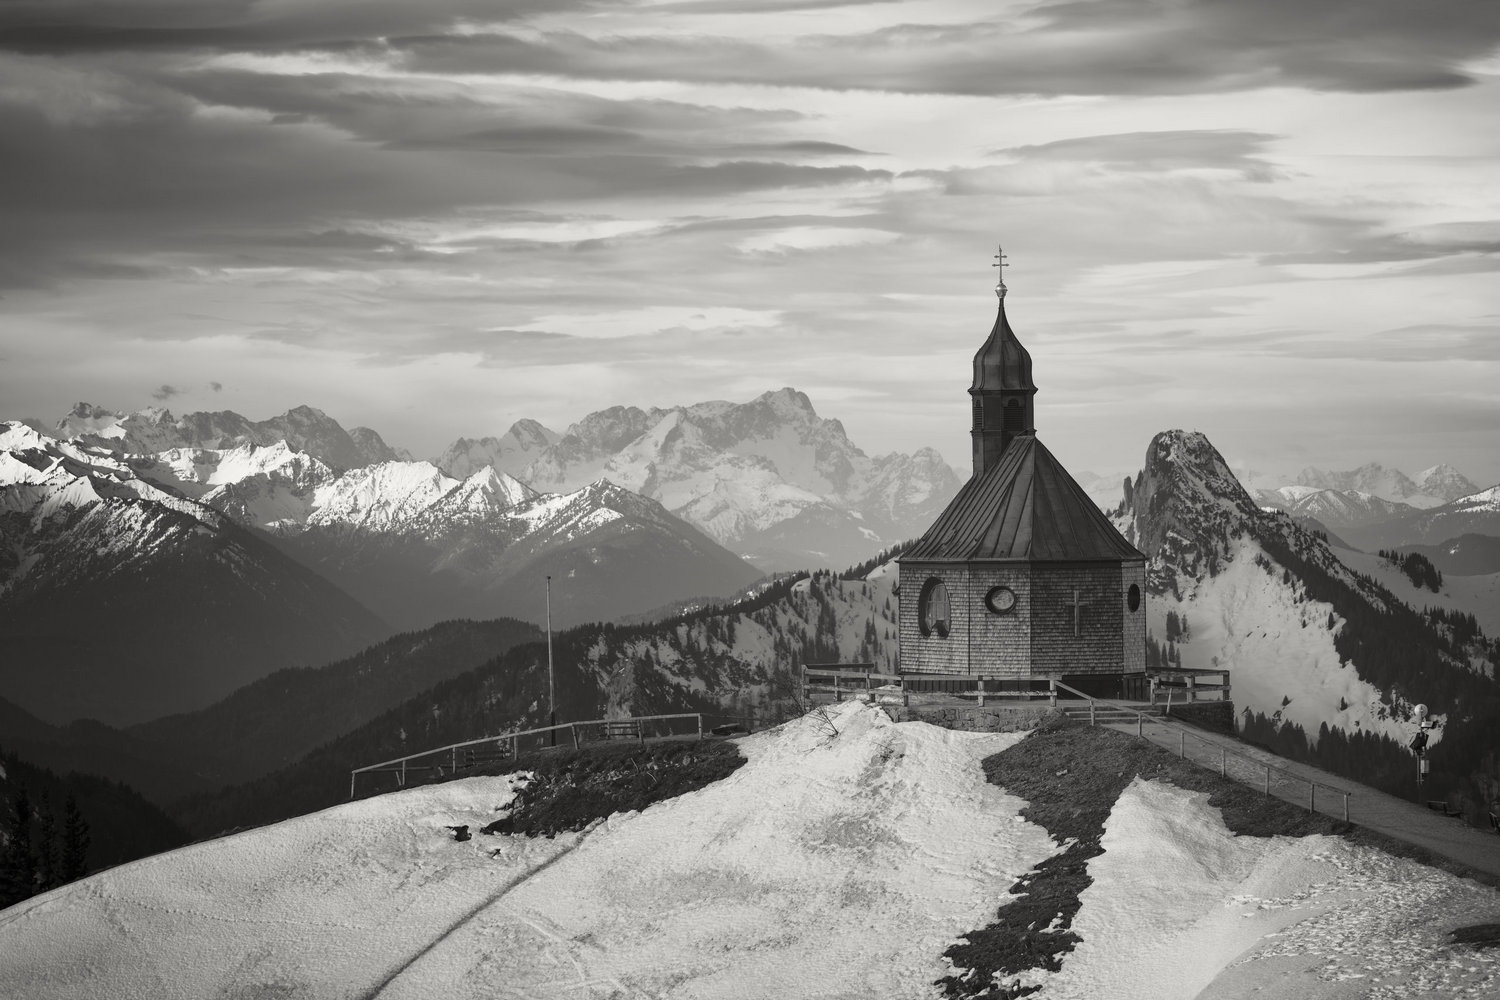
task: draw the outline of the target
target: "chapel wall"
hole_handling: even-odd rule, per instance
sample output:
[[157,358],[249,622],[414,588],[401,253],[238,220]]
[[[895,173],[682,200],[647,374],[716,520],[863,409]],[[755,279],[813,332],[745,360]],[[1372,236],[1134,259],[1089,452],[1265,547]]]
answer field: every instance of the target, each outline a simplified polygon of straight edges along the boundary
[[[1071,674],[1121,673],[1126,669],[1122,637],[1126,616],[1126,591],[1119,563],[1077,563],[1057,564],[1033,563],[1031,591],[1032,667],[1034,675],[1058,677]],[[1075,589],[1082,604],[1076,636],[1074,629],[1073,600]],[[1143,611],[1133,614],[1143,622]]]
[[[973,599],[969,573],[963,564],[925,563],[902,561],[900,565],[899,636],[899,668],[903,671],[918,671],[938,673],[966,673],[970,671],[968,636],[972,617]],[[920,597],[927,582],[934,578],[942,580],[948,590],[950,619],[947,637],[935,633],[923,636],[920,624]]]

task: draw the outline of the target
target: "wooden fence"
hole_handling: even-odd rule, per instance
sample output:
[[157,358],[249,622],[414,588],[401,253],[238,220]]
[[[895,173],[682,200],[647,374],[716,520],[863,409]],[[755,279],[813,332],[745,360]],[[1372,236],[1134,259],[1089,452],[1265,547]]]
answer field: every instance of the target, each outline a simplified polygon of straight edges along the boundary
[[[920,672],[882,673],[853,664],[832,665],[808,664],[801,668],[802,703],[838,702],[857,694],[874,701],[890,699],[889,703],[909,704],[911,694],[942,693],[976,701],[982,707],[987,701],[1027,701],[1045,699],[1056,705],[1059,686],[1075,693],[1077,689],[1049,678],[1013,678],[970,673],[952,674]],[[1144,703],[1167,706],[1232,700],[1228,670],[1197,671],[1175,670],[1153,672],[1129,677]]]
[[1232,696],[1229,670],[1153,670],[1146,675],[1149,681],[1149,701],[1154,704],[1176,704],[1221,701],[1232,701]]
[[[1161,718],[1130,705],[1092,697],[1060,682],[1054,682],[1057,687],[1088,702],[1091,726],[1103,721],[1118,723],[1124,717],[1135,723],[1138,737],[1169,748],[1175,742],[1179,757],[1210,769],[1216,765],[1222,775],[1252,786],[1260,785],[1265,795],[1275,795],[1289,801],[1299,802],[1303,799],[1294,791],[1306,787],[1305,801],[1309,812],[1318,811],[1317,789],[1342,798],[1342,819],[1349,822],[1349,791],[1309,779],[1225,747],[1222,743],[1202,737],[1177,725],[1167,725]],[[1155,731],[1148,737],[1144,728],[1148,725],[1163,727],[1167,732],[1164,743]],[[1340,815],[1336,808],[1328,810],[1334,816]],[[1330,801],[1325,793],[1324,805]]]
[[[698,713],[675,714],[572,722],[460,742],[353,769],[350,773],[350,798],[355,797],[357,777],[362,774],[389,773],[394,775],[398,787],[405,787],[412,776],[443,777],[490,763],[517,758],[523,751],[552,749],[560,746],[577,749],[587,744],[608,741],[631,740],[643,744],[650,740],[695,737],[700,740],[705,737],[705,719],[729,719],[747,731],[753,726],[753,719]],[[685,720],[693,720],[690,727]]]

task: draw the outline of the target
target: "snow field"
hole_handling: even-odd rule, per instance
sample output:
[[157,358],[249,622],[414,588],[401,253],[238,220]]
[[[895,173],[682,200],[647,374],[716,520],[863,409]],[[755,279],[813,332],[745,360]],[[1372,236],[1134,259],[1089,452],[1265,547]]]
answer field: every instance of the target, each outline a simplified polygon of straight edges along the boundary
[[569,855],[525,882],[457,928],[381,993],[388,998],[469,997],[915,997],[939,995],[931,983],[948,970],[940,953],[964,932],[985,924],[1015,878],[1058,849],[1042,829],[1019,818],[1022,801],[985,782],[979,761],[1021,737],[950,732],[921,724],[896,725],[874,709],[848,702],[832,709],[826,722],[812,715],[742,741],[750,763],[720,782],[638,814],[612,817],[608,830],[591,834]]
[[948,971],[941,952],[964,932],[986,923],[1013,880],[1057,849],[1044,830],[1019,818],[1022,801],[985,782],[979,762],[1022,736],[955,733],[916,723],[896,725],[872,708],[850,703],[743,740],[749,763],[721,782],[640,813],[617,815],[583,833],[553,840],[483,836],[455,843],[444,826],[486,823],[512,796],[508,779],[476,778],[366,800],[116,868],[27,902],[0,916],[0,996],[29,998],[270,996],[315,997],[382,997],[746,997],[936,996],[932,982]]
[[350,804],[121,866],[24,902],[0,914],[0,996],[38,1000],[50,998],[200,998],[217,996],[356,997],[399,966],[417,943],[444,932],[458,912],[486,900],[512,880],[569,848],[577,836],[547,839],[481,838],[458,844],[444,828],[448,824],[484,825],[513,798],[511,777],[475,779],[415,789]]
[[1343,667],[1327,624],[1332,605],[1298,598],[1295,588],[1282,582],[1279,563],[1271,574],[1254,562],[1257,555],[1270,559],[1256,542],[1244,536],[1231,542],[1231,557],[1218,575],[1198,581],[1179,604],[1166,594],[1146,602],[1150,630],[1163,640],[1168,609],[1187,616],[1191,637],[1179,647],[1184,668],[1230,670],[1236,711],[1250,710],[1299,724],[1314,742],[1321,722],[1348,732],[1373,731],[1405,743],[1414,727],[1391,716],[1379,690],[1359,677],[1354,669]]
[[1450,946],[1447,933],[1457,926],[1500,920],[1500,891],[1330,836],[1255,838],[1232,835],[1205,794],[1136,779],[1121,796],[1106,823],[1102,854],[1089,863],[1093,883],[1080,896],[1082,906],[1072,928],[1084,939],[1057,974],[1035,973],[1024,981],[1044,984],[1038,1000],[1134,1000],[1363,998],[1385,1000],[1494,997],[1500,988],[1500,954]]
[[[952,732],[920,723],[895,724],[872,708],[849,702],[740,741],[747,765],[701,790],[552,839],[480,836],[456,843],[445,827],[463,822],[474,830],[503,812],[522,777],[472,778],[373,798],[122,866],[27,901],[0,914],[0,996],[28,998],[371,997],[684,998],[936,998],[933,981],[951,970],[941,954],[963,934],[988,924],[1017,878],[1059,849],[1044,830],[1019,816],[1024,802],[985,781],[979,762],[1024,736]],[[1043,986],[1037,1000],[1246,1000],[1488,998],[1500,993],[1500,954],[1449,945],[1455,927],[1500,921],[1500,892],[1336,838],[1236,838],[1203,794],[1136,779],[1112,808],[1073,929],[1083,938],[1057,973],[1031,972],[1022,981]]]

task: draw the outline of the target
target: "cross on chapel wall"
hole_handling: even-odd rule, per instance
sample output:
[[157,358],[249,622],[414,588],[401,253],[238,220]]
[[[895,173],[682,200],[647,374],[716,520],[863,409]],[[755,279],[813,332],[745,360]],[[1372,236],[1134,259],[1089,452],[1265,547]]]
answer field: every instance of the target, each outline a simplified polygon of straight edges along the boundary
[[1082,607],[1090,603],[1088,599],[1082,599],[1079,588],[1074,588],[1072,592],[1072,601],[1063,603],[1067,607],[1071,607],[1073,612],[1073,634],[1075,638],[1081,635],[1080,617]]

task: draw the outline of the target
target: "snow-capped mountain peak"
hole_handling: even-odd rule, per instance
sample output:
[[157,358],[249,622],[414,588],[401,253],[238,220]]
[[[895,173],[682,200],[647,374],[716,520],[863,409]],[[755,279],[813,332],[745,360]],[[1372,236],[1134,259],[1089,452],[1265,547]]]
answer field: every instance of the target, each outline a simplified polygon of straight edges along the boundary
[[355,528],[376,532],[395,530],[411,523],[429,507],[460,484],[427,462],[385,462],[373,466],[352,470],[331,483],[316,489],[313,500],[314,509],[307,522],[309,526]]
[[466,478],[459,488],[466,491],[470,490],[494,497],[505,506],[512,506],[537,495],[537,491],[509,475],[498,471],[492,466],[487,465]]
[[463,480],[424,510],[420,517],[420,531],[425,537],[440,536],[455,526],[482,523],[539,497],[537,492],[514,478],[487,465]]

